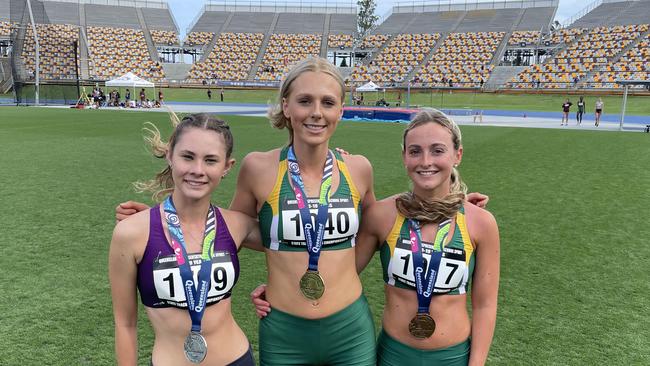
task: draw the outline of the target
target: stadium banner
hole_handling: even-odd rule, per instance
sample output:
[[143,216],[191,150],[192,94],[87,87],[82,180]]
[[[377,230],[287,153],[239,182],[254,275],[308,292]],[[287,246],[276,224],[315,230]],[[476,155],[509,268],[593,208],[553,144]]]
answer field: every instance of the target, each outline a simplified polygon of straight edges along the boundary
[[279,81],[265,81],[267,82],[261,81],[222,81],[217,81],[217,86],[232,87],[262,87],[277,88],[281,85]]

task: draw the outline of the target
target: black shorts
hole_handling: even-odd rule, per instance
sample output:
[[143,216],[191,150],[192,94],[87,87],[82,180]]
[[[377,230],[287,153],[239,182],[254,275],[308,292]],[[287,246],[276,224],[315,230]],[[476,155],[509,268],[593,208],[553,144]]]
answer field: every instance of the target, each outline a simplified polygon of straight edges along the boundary
[[[231,363],[226,366],[256,366],[255,362],[251,345],[249,343],[249,347],[247,352],[245,353],[240,357]],[[150,360],[150,366],[154,366],[152,360]]]
[[602,109],[596,109],[595,112],[598,113],[602,113]]

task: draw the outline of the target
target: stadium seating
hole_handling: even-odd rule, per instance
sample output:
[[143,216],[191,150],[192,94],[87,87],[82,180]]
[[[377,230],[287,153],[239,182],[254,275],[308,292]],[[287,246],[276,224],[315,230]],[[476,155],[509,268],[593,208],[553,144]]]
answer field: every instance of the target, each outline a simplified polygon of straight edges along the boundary
[[487,79],[492,68],[490,64],[498,47],[504,36],[504,32],[469,32],[465,33],[452,33],[444,41],[432,58],[420,71],[414,80],[416,84],[432,86],[477,87],[482,86]]
[[[40,68],[39,78],[46,80],[57,80],[76,79],[75,48],[75,41],[78,48],[79,32],[78,27],[72,25],[60,24],[37,24],[36,26],[39,42],[39,64]],[[22,57],[24,61],[26,70],[30,77],[34,77],[36,68],[35,51],[35,44],[33,36],[32,28],[28,26],[22,53]]]
[[153,42],[157,45],[179,45],[179,40],[177,35],[175,31],[157,30],[152,30],[150,31]]
[[353,44],[353,38],[351,34],[330,34],[328,37],[328,48],[352,48]]
[[508,41],[508,45],[512,46],[524,44],[525,45],[530,45],[537,44],[540,40],[541,31],[514,31]]
[[222,33],[219,36],[212,51],[204,62],[195,63],[190,71],[188,79],[194,82],[200,82],[211,79],[236,80],[245,80],[260,51],[260,47],[264,36],[262,33]]
[[264,54],[262,62],[256,74],[256,79],[264,81],[279,81],[290,65],[309,56],[318,56],[320,52],[322,35],[318,34],[272,34]]
[[[532,88],[536,87],[549,88],[563,88],[576,87],[591,71],[604,66],[624,48],[634,41],[644,32],[648,30],[648,25],[630,25],[626,26],[597,27],[592,29],[570,43],[568,47],[542,64],[532,65],[510,81],[507,86],[517,88]],[[579,31],[567,32],[565,36],[570,37],[581,33],[583,29]]]
[[375,35],[369,35],[364,38],[361,43],[361,48],[364,49],[368,49],[379,48],[382,46],[388,41],[389,37],[388,35],[381,34],[377,34]]
[[369,65],[360,65],[356,66],[350,76],[350,80],[353,84],[358,85],[371,81],[379,85],[389,86],[403,82],[405,78],[411,71],[416,66],[422,63],[424,59],[441,35],[435,32],[434,34],[401,34],[392,38],[389,43]]
[[120,76],[128,72],[132,72],[141,77],[151,81],[162,81],[164,77],[161,65],[153,61],[149,53],[143,31],[139,29],[134,29],[107,27],[96,27],[88,26],[87,31],[91,62],[91,75],[98,79],[108,79]]
[[12,25],[12,23],[8,22],[0,22],[0,37],[7,38],[11,35]]
[[[593,77],[588,83],[595,88],[618,88],[622,87],[614,82],[617,80],[650,80],[650,34],[647,34],[646,37],[633,48],[629,50],[615,63],[606,65],[597,73]],[[635,86],[640,88],[642,86]]]
[[187,36],[184,42],[184,46],[207,45],[211,41],[214,36],[214,33],[208,32],[190,32]]

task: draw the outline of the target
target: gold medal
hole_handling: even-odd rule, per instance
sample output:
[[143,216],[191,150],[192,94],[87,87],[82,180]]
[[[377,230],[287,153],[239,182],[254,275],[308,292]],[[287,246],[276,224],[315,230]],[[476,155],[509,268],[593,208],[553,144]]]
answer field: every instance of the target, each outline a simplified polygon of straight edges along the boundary
[[425,339],[430,337],[434,333],[436,325],[434,320],[429,314],[425,313],[418,313],[411,321],[409,325],[409,330],[410,334],[419,339]]
[[307,299],[314,300],[321,298],[325,290],[325,286],[323,280],[318,271],[313,271],[309,270],[300,278],[300,291]]

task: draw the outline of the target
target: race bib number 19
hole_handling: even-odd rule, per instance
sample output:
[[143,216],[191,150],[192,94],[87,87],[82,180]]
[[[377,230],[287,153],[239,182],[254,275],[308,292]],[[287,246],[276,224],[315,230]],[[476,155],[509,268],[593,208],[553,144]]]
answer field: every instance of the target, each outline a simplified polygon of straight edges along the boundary
[[[160,257],[155,260],[153,266],[153,276],[155,288],[158,298],[170,305],[181,307],[187,307],[185,292],[175,255]],[[231,290],[234,285],[235,279],[235,271],[228,252],[222,251],[214,253],[212,260],[212,271],[210,288],[207,299],[207,304],[220,300]],[[201,264],[201,254],[189,254],[189,260],[195,283],[196,283]]]

